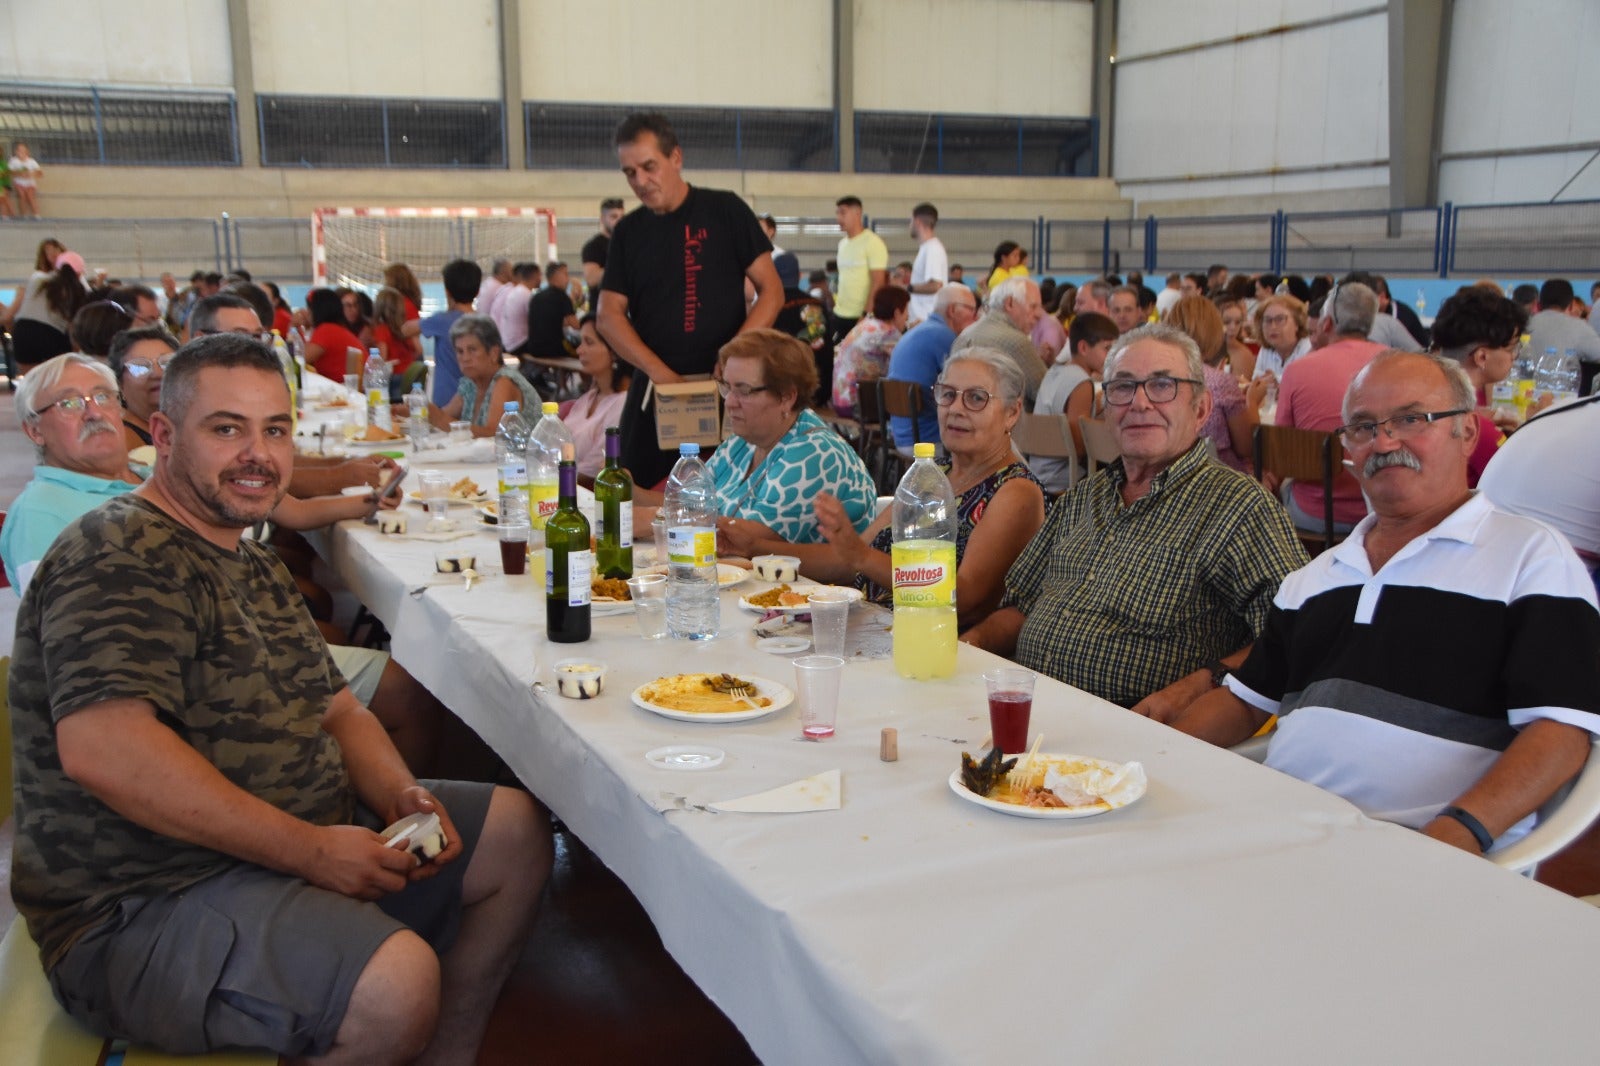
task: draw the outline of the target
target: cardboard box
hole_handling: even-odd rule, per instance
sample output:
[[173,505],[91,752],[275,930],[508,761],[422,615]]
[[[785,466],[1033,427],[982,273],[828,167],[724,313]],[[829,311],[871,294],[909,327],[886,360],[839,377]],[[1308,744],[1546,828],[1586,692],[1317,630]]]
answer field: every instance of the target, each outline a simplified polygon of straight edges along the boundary
[[708,377],[654,386],[658,445],[664,450],[675,451],[681,442],[699,443],[704,448],[714,447],[722,441],[720,399],[716,383]]

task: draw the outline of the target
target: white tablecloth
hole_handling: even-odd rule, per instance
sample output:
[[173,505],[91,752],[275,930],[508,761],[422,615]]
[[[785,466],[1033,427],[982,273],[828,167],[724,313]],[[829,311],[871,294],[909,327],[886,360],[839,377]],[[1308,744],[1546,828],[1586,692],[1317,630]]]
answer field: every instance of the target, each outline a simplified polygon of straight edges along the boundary
[[[704,725],[667,721],[631,706],[630,689],[661,674],[702,669],[763,676],[794,686],[789,659],[759,653],[734,589],[723,593],[722,636],[704,645],[638,639],[631,615],[596,618],[590,643],[557,646],[544,639],[542,590],[533,577],[492,579],[470,591],[435,586],[411,596],[431,575],[434,544],[388,540],[348,522],[327,539],[331,561],[393,633],[394,656],[481,734],[520,776],[636,893],[684,970],[725,1010],[766,1063],[887,1063],[1245,1061],[1592,1061],[1589,1015],[1600,923],[1592,908],[1403,829],[1367,820],[1341,799],[1180,735],[1074,689],[1041,678],[1032,716],[1049,749],[1145,763],[1151,784],[1140,803],[1109,815],[1074,821],[1025,821],[970,806],[947,789],[949,771],[989,733],[981,670],[992,658],[963,645],[954,679],[917,684],[897,678],[889,661],[853,662],[846,668],[837,736],[823,744],[800,741],[794,709],[744,724]],[[837,767],[843,775],[841,810],[797,815],[716,814],[676,806],[737,797]],[[556,658],[602,659],[611,669],[602,698],[579,702],[534,690]],[[722,768],[697,774],[654,769],[642,754],[668,743],[710,743],[728,752]],[[877,760],[879,729],[899,728],[900,761]],[[497,558],[489,533],[479,557]]]

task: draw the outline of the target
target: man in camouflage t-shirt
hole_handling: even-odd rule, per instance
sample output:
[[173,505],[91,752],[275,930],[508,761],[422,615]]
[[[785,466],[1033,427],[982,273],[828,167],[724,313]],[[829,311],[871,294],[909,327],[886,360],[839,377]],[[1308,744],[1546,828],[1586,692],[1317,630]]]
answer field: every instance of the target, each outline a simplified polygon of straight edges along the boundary
[[[511,790],[443,783],[428,789],[411,777],[377,720],[349,693],[282,563],[239,532],[265,517],[285,492],[293,462],[288,391],[272,352],[254,339],[225,334],[187,344],[168,365],[160,412],[151,419],[158,461],[147,484],[88,513],[61,534],[34,575],[19,613],[10,688],[18,797],[13,889],[61,1002],[95,1030],[187,1053],[229,1046],[266,1047],[283,1054],[343,1057],[433,1049],[470,1062],[497,992],[522,942],[549,865],[549,831],[528,796]],[[421,810],[440,814],[448,847],[427,865],[385,845],[373,828]],[[83,419],[85,398],[50,393],[40,418]],[[440,967],[452,976],[441,1003]]]

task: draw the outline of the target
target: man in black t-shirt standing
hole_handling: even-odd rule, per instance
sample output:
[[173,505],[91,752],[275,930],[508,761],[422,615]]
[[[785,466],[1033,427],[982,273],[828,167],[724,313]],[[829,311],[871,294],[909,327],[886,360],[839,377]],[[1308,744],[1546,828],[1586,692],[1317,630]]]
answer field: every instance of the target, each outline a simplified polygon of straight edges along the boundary
[[567,264],[552,260],[546,267],[546,287],[533,294],[528,303],[528,330],[525,348],[528,355],[546,358],[564,358],[570,355],[565,346],[564,328],[578,329],[578,322],[575,310],[567,290],[569,275]]
[[580,257],[584,279],[589,295],[589,311],[597,312],[603,274],[606,266],[611,235],[625,212],[623,199],[614,197],[601,200],[599,218],[601,232],[594,235],[583,245]]
[[[621,422],[622,461],[638,486],[653,487],[669,474],[676,456],[658,447],[652,386],[712,372],[720,347],[739,332],[771,326],[782,304],[782,286],[772,263],[771,246],[750,208],[733,192],[693,188],[681,177],[682,152],[670,122],[660,113],[633,113],[618,126],[615,139],[621,170],[643,205],[623,218],[612,233],[598,314],[598,330],[620,357],[642,372],[634,375]],[[743,281],[748,277],[757,293],[753,304],[746,307]]]

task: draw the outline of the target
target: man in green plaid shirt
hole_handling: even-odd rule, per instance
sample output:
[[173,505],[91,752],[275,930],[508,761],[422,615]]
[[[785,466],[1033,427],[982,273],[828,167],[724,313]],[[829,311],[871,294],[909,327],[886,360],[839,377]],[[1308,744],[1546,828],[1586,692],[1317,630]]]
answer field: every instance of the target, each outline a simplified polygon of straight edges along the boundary
[[1198,346],[1188,335],[1165,325],[1148,325],[1123,335],[1107,358],[1104,375],[1107,418],[1122,458],[1076,486],[1054,503],[1045,524],[1009,570],[1003,605],[961,639],[1141,713],[1180,708],[1219,684],[1225,669],[1240,664],[1259,632],[1281,580],[1308,560],[1280,503],[1250,478],[1213,461],[1199,434],[1211,407]]

